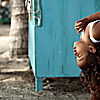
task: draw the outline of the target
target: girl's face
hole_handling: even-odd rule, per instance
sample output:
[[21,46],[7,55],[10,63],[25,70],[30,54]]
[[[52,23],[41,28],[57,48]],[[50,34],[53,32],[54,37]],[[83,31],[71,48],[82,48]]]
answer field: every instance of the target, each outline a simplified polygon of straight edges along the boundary
[[76,60],[79,67],[80,68],[82,69],[83,68],[85,63],[86,63],[86,58],[88,55],[90,50],[88,45],[86,44],[82,41],[78,41],[74,43],[74,51],[73,49],[75,56],[76,54]]

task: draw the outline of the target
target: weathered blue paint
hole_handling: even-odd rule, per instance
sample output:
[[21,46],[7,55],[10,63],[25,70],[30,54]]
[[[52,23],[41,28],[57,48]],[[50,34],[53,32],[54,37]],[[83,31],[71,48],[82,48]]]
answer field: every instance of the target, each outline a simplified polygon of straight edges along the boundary
[[32,67],[35,77],[36,75],[36,70],[35,65],[36,67],[35,59],[36,55],[35,57],[35,29],[32,23],[32,22],[29,21],[29,34],[28,41],[28,45],[29,49],[28,47],[28,53],[30,62],[29,63],[30,67]]
[[[33,20],[29,21],[29,56],[32,67],[34,73],[37,78],[40,77],[75,77],[79,76],[80,70],[77,66],[77,64],[75,60],[75,57],[73,53],[73,45],[75,41],[79,40],[79,36],[76,32],[74,28],[75,21],[96,12],[96,11],[100,10],[100,9],[97,2],[100,2],[100,0],[96,1],[96,0],[56,0],[41,0],[42,6],[42,27],[37,27],[35,28],[32,23]],[[40,89],[36,89],[39,90],[43,89],[42,88],[38,86],[36,87]]]
[[38,90],[43,90],[43,84],[42,77],[35,77],[36,85],[36,92],[40,91]]

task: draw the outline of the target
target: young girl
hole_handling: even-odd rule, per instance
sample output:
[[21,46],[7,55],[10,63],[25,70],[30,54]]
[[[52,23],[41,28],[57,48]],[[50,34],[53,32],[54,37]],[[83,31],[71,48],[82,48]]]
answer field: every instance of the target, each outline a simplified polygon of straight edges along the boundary
[[82,31],[83,31],[81,34],[80,39],[81,37],[81,41],[78,41],[74,43],[74,51],[73,49],[75,56],[76,54],[76,58],[78,66],[82,69],[82,73],[84,74],[84,84],[86,89],[90,91],[91,95],[90,96],[90,100],[100,100],[100,19],[99,21],[100,17],[100,12],[98,12],[94,14],[82,19],[78,21],[76,21],[75,26],[76,31],[79,33]]

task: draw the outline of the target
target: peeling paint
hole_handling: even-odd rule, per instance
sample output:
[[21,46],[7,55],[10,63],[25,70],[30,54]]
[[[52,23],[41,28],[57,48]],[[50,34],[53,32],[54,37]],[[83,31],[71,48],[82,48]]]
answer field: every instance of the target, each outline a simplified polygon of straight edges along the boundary
[[62,70],[61,73],[65,74],[64,73],[64,66],[62,66]]
[[64,28],[63,33],[63,35],[66,36],[66,33]]

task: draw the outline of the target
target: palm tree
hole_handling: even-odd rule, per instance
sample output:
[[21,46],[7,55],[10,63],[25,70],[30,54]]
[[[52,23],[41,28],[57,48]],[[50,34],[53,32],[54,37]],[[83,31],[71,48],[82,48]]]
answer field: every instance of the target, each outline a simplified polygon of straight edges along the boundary
[[20,58],[27,57],[28,51],[28,18],[27,11],[24,4],[24,0],[11,0],[11,26],[9,40],[9,53],[11,58],[16,58],[14,57]]

